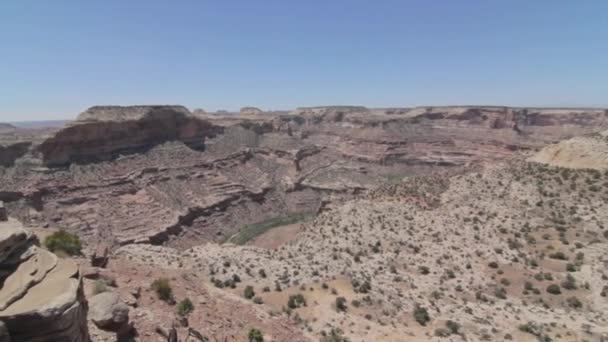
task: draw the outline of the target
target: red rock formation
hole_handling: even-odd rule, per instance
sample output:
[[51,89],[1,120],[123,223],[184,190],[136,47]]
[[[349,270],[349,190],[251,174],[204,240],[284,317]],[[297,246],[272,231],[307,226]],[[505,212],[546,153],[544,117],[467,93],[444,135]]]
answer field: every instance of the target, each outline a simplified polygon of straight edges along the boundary
[[220,131],[208,122],[197,119],[185,108],[180,106],[141,106],[123,107],[111,106],[105,107],[99,106],[91,108],[79,115],[76,121],[39,145],[36,150],[41,153],[44,164],[50,166],[58,166],[76,162],[80,163],[105,160],[109,160],[119,155],[145,151],[165,141],[181,141],[191,148],[196,149],[204,149],[205,138],[213,136]]
[[194,118],[181,106],[144,106],[140,107],[94,107],[81,115],[78,120],[41,143],[35,142],[32,153],[24,156],[35,161],[37,151],[44,165],[73,165],[69,168],[29,168],[22,164],[4,168],[0,176],[0,200],[8,201],[16,216],[32,224],[50,224],[77,233],[87,241],[103,241],[113,246],[134,243],[170,244],[185,247],[211,240],[224,240],[245,225],[283,215],[318,211],[325,199],[342,199],[378,186],[390,179],[427,172],[432,169],[457,166],[509,156],[519,150],[537,149],[551,142],[576,135],[608,129],[608,114],[605,110],[581,109],[526,109],[503,107],[424,107],[408,109],[369,109],[362,107],[320,107],[299,109],[292,113],[267,113],[245,117],[232,114],[201,114]]

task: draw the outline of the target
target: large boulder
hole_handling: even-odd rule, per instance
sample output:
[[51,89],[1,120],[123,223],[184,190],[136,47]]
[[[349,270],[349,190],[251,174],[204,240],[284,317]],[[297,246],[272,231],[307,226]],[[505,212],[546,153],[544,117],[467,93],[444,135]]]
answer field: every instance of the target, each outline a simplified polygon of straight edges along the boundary
[[36,246],[37,241],[22,226],[19,222],[11,219],[5,222],[0,222],[0,248],[3,252],[0,258],[0,268],[5,271],[0,274],[0,281],[3,285],[0,291],[0,322],[3,322],[4,330],[0,329],[0,341],[25,342],[48,342],[55,341],[78,342],[88,342],[89,338],[86,322],[87,307],[78,266],[71,259],[59,259],[53,254]]
[[90,310],[89,315],[93,323],[99,328],[108,331],[112,331],[121,334],[127,333],[130,329],[129,322],[129,308],[126,304],[122,302],[118,294],[113,292],[103,292],[90,298],[89,301]]
[[91,257],[91,265],[95,267],[102,267],[102,268],[106,266],[108,262],[109,247],[105,244],[102,243],[97,245]]

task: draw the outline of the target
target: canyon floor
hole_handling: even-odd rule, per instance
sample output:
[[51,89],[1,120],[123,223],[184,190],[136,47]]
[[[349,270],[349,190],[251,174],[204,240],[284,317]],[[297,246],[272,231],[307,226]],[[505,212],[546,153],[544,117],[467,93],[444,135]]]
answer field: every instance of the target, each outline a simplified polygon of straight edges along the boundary
[[[65,231],[79,236],[83,243],[82,255],[69,257],[80,266],[83,297],[89,301],[88,333],[92,341],[255,341],[258,330],[266,341],[605,341],[608,334],[608,111],[592,109],[531,109],[500,107],[436,107],[405,109],[368,109],[361,107],[325,107],[301,109],[291,113],[262,113],[250,107],[238,114],[214,114],[174,107],[94,107],[64,128],[4,129],[1,133],[0,197],[13,221],[19,221],[41,241],[54,232]],[[128,329],[103,328],[91,319],[97,308],[94,297],[111,292],[128,308]],[[154,283],[164,279],[172,294],[163,299]],[[92,260],[107,253],[107,262],[97,266]],[[185,298],[193,304],[187,312],[181,309]]]

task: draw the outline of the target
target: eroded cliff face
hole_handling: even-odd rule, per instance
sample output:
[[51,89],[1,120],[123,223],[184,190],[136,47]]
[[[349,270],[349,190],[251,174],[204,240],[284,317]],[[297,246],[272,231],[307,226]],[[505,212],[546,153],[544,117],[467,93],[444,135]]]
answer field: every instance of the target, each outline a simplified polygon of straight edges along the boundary
[[205,121],[195,118],[185,107],[177,106],[134,106],[130,107],[108,106],[97,106],[89,109],[78,116],[77,120],[40,144],[36,149],[42,156],[43,163],[48,166],[60,166],[72,163],[83,163],[110,160],[122,154],[130,154],[145,151],[161,143],[168,141],[179,141],[194,149],[204,149],[204,142],[206,137],[215,135],[218,131],[216,127]]
[[0,245],[1,249],[0,264],[2,271],[0,294],[0,321],[6,329],[6,336],[13,342],[49,342],[53,341],[82,342],[89,341],[87,325],[87,306],[83,291],[81,278],[78,267],[72,260],[59,258],[52,253],[38,247],[32,234],[25,230],[18,221],[11,219],[0,223]]
[[16,160],[24,156],[28,151],[32,142],[25,141],[23,142],[12,142],[5,145],[0,145],[0,166],[12,166]]
[[528,109],[501,107],[437,107],[373,109],[346,106],[302,108],[293,112],[251,113],[246,116],[232,113],[206,113],[190,114],[184,107],[162,106],[134,107],[95,107],[85,112],[73,123],[39,143],[33,143],[27,156],[34,161],[37,155],[48,168],[33,167],[17,159],[14,166],[0,168],[0,197],[19,218],[31,225],[50,225],[77,233],[87,241],[103,241],[115,246],[136,243],[168,244],[183,248],[209,241],[224,241],[246,225],[285,215],[317,212],[329,201],[339,201],[407,176],[509,156],[522,150],[536,150],[550,143],[569,137],[608,129],[608,111],[592,109]]

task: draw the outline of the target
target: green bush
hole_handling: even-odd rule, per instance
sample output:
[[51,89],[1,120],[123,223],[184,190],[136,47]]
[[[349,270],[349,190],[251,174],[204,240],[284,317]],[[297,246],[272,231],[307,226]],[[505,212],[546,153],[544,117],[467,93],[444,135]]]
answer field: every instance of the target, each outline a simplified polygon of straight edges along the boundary
[[561,290],[559,285],[555,284],[552,284],[548,286],[546,290],[547,292],[554,295],[558,295],[561,294]]
[[254,297],[255,296],[255,292],[252,286],[249,285],[245,287],[244,292],[244,296],[246,299],[250,299]]
[[495,288],[495,296],[498,298],[502,299],[506,299],[507,298],[507,294],[506,290],[502,287],[499,286]]
[[559,251],[561,252],[556,252],[549,254],[549,258],[560,260],[566,260],[568,259],[566,255],[563,252]]
[[459,334],[459,329],[460,331],[461,326],[458,322],[454,322],[454,321],[449,320],[447,321],[446,322],[446,326],[450,331],[453,334]]
[[264,340],[262,331],[259,331],[261,330],[254,328],[252,328],[249,330],[248,337],[249,342],[263,342]]
[[171,288],[169,280],[165,278],[160,278],[155,280],[152,284],[152,288],[157,294],[158,298],[164,301],[168,302],[172,300],[173,299],[173,295],[172,288]]
[[578,298],[574,297],[569,297],[566,301],[566,302],[569,307],[577,309],[582,307],[583,304],[582,303]]
[[59,251],[63,251],[69,255],[80,255],[82,246],[79,237],[73,234],[61,230],[54,233],[45,238],[44,244],[46,248],[53,252]]
[[324,331],[322,332],[323,336],[321,337],[320,342],[350,342],[350,339],[344,336],[343,337],[343,333],[340,329],[332,328],[329,334],[325,333]]
[[416,305],[415,309],[413,314],[415,319],[419,324],[424,326],[425,325],[430,321],[430,317],[428,313],[427,309],[419,305]]
[[571,274],[567,274],[566,279],[561,283],[562,287],[568,290],[573,290],[577,289],[576,280]]
[[297,295],[293,295],[289,296],[287,306],[291,309],[295,309],[302,306],[306,306],[306,301],[303,295],[301,294],[295,294]]
[[189,298],[184,299],[178,303],[177,308],[177,312],[179,316],[186,316],[191,313],[194,309],[194,306],[192,302]]
[[347,300],[343,297],[337,297],[335,301],[336,310],[338,311],[342,311],[343,312],[347,310],[347,304],[346,306]]
[[418,268],[418,272],[423,275],[426,275],[430,273],[430,271],[428,267],[426,266],[419,266]]

